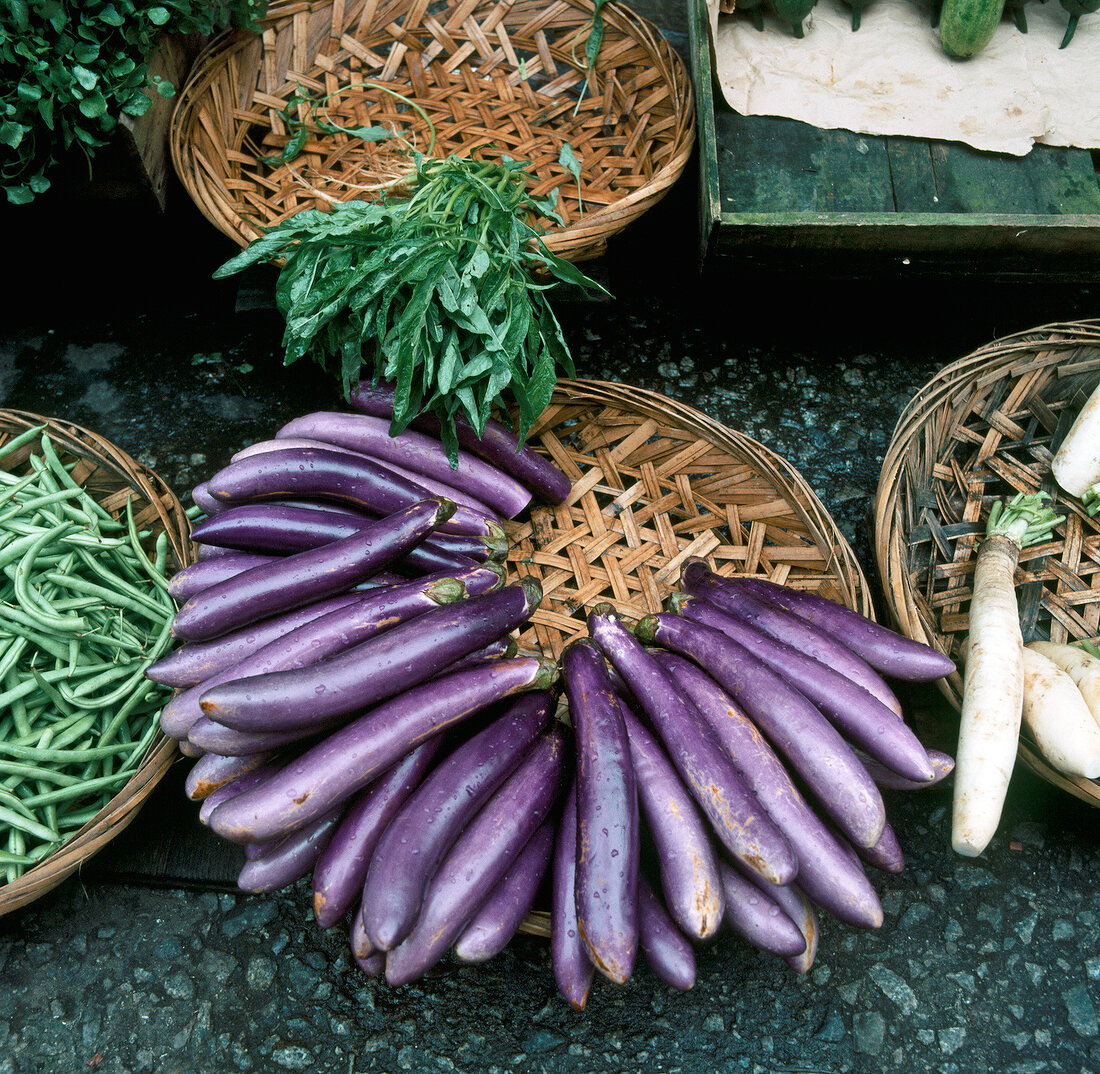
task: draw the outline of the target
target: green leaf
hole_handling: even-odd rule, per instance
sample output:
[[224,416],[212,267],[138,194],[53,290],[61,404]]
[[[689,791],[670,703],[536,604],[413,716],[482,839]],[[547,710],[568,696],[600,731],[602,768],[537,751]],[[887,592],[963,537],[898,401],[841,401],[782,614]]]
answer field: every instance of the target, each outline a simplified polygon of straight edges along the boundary
[[140,116],[145,114],[152,105],[152,99],[143,93],[138,93],[124,104],[121,109],[124,114],[134,116]]
[[98,13],[98,19],[110,26],[119,27],[125,25],[125,17],[119,13],[113,4],[109,3],[101,8]]
[[170,81],[166,79],[161,79],[156,81],[156,89],[160,97],[165,98],[170,98],[174,96],[176,92],[174,84]]
[[0,144],[6,145],[12,148],[18,148],[24,135],[31,129],[29,126],[8,120],[4,120],[0,125]]
[[89,90],[93,89],[96,85],[98,81],[98,75],[94,72],[83,66],[77,64],[72,67],[72,72],[77,81],[84,89]]
[[21,205],[28,204],[33,201],[35,195],[28,185],[20,185],[18,186],[5,186],[5,192],[8,202],[15,205]]
[[581,174],[581,162],[577,157],[570,143],[564,142],[560,151],[558,161],[574,178],[579,181]]
[[96,91],[90,94],[80,101],[79,106],[79,111],[88,118],[98,118],[106,115],[107,111],[107,103],[102,93]]
[[154,25],[159,27],[167,24],[171,16],[168,10],[163,7],[158,6],[149,8],[146,12],[147,17]]

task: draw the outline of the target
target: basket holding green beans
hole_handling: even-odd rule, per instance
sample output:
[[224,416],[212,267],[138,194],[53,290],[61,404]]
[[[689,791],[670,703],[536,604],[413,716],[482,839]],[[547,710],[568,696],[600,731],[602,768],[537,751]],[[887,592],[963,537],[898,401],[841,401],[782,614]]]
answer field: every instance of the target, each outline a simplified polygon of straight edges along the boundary
[[138,530],[130,501],[117,520],[73,476],[74,463],[62,462],[44,424],[19,434],[0,447],[0,462],[30,445],[31,451],[20,473],[0,469],[0,886],[11,883],[68,841],[111,800],[137,768],[157,734],[159,711],[172,691],[145,679],[144,670],[169,650],[175,605],[167,590],[168,533],[161,531],[150,549],[151,533]]

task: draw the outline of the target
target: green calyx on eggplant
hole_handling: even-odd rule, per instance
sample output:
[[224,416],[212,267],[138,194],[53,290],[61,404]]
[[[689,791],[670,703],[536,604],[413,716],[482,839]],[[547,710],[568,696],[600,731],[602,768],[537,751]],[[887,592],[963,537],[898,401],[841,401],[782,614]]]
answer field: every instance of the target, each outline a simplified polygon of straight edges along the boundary
[[816,0],[770,0],[771,6],[774,13],[781,21],[789,25],[793,34],[797,38],[804,38],[804,21],[816,4]]
[[1081,16],[1094,13],[1100,10],[1100,0],[1059,0],[1060,4],[1070,16],[1063,39],[1059,48],[1066,48],[1073,38],[1079,20]]

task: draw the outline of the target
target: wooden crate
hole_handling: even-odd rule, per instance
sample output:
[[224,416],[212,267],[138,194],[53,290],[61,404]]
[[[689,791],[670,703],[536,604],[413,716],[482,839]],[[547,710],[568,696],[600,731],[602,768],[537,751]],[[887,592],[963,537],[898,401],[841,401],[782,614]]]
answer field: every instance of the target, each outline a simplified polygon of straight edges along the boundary
[[969,275],[1077,280],[1094,278],[1100,267],[1100,187],[1092,152],[1038,145],[1024,158],[981,152],[963,144],[820,129],[793,119],[735,114],[725,104],[715,83],[705,0],[688,0],[690,53],[696,90],[700,155],[702,254],[704,262],[735,259],[741,269],[777,269],[855,277],[894,273],[904,276]]

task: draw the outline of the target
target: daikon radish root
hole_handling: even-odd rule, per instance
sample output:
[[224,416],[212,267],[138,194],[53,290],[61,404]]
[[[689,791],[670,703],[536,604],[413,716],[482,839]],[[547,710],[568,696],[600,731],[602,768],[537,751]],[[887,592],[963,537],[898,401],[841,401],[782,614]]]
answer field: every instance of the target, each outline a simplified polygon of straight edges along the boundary
[[1090,488],[1100,482],[1100,385],[1098,385],[1077,415],[1053,459],[1051,468],[1053,476],[1060,487],[1072,495],[1083,498]]
[[1100,725],[1100,659],[1071,644],[1036,641],[1028,644],[1029,648],[1053,661],[1058,667],[1069,675],[1082,695],[1095,721]]
[[1030,732],[1042,756],[1055,768],[1064,774],[1092,779],[1100,777],[1100,728],[1075,681],[1052,660],[1038,651],[1033,642],[1024,648],[1024,677],[1023,724]]
[[1029,496],[1018,495],[1006,505],[1001,500],[994,504],[976,560],[973,583],[953,798],[952,845],[956,852],[970,857],[981,854],[997,830],[1017,750],[1024,694],[1023,643],[1013,577],[1021,549],[1048,537],[1057,518],[1042,504],[1048,494],[1040,493]]

